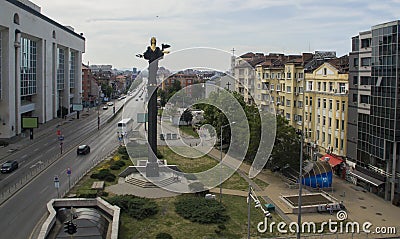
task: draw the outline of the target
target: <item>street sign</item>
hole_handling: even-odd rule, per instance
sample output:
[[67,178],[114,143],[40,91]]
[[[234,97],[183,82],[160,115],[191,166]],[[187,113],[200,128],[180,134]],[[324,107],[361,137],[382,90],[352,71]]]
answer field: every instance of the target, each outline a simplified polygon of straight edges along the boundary
[[59,180],[58,176],[55,176],[54,178],[55,188],[59,188],[60,187]]
[[71,175],[71,169],[69,168],[67,168],[67,175]]

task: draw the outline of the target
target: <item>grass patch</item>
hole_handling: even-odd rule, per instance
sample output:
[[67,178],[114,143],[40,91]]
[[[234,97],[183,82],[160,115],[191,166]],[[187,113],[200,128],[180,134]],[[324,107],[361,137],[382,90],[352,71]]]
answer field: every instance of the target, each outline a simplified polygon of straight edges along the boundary
[[[195,197],[192,195],[182,195],[177,197],[171,198],[156,199],[160,209],[159,213],[152,217],[142,220],[137,220],[133,219],[126,214],[122,213],[120,222],[121,222],[119,238],[124,239],[153,239],[161,232],[170,234],[174,238],[178,239],[195,238],[228,238],[233,239],[246,238],[247,234],[247,209],[246,198],[237,196],[224,195],[223,203],[230,218],[222,227],[217,224],[206,224],[194,223],[179,216],[175,211],[175,207],[174,203],[181,197]],[[265,219],[260,210],[251,205],[251,237],[266,237],[277,236],[270,234],[262,234],[257,232],[257,224]],[[278,223],[282,220],[273,213],[273,221]],[[219,229],[219,234],[215,231]]]
[[248,185],[247,181],[243,178],[236,172],[231,176],[231,177],[222,184],[222,188],[235,190],[248,191]]
[[183,125],[179,126],[179,128],[180,132],[186,135],[187,135],[191,136],[195,138],[199,138],[199,136],[192,126],[186,126]]
[[[121,160],[123,154],[121,154],[117,152],[111,158],[104,161],[99,164],[91,170],[91,172],[86,175],[71,189],[69,193],[79,195],[83,194],[83,195],[87,194],[91,192],[95,192],[96,190],[91,189],[93,182],[98,181],[100,180],[96,179],[90,178],[90,174],[98,172],[103,169],[110,169],[111,165]],[[129,160],[124,160],[125,164],[126,165],[122,167],[117,170],[110,170],[112,174],[113,174],[117,177],[116,178],[113,182],[109,182],[105,181],[105,187],[112,185],[117,184],[118,180],[118,176],[126,167],[131,166],[132,166],[132,162]]]
[[269,185],[269,184],[257,178],[253,178],[252,181],[256,184],[263,190]]
[[207,170],[215,166],[218,162],[208,156],[203,156],[199,158],[185,158],[184,156],[177,154],[169,148],[166,146],[158,146],[160,152],[163,156],[163,158],[167,160],[168,164],[174,164],[178,166],[183,172],[188,173],[193,173],[202,172]]

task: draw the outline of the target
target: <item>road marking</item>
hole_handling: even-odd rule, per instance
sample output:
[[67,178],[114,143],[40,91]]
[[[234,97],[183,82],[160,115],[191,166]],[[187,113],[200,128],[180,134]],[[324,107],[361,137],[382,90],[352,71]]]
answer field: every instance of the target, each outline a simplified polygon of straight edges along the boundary
[[47,146],[48,144],[49,143],[45,143],[44,146]]
[[39,194],[41,194],[46,190],[47,190],[49,186],[47,186],[41,190]]
[[39,149],[40,148],[36,148],[35,150],[34,148],[34,152],[38,151]]
[[27,157],[29,155],[26,154],[21,157],[22,159]]

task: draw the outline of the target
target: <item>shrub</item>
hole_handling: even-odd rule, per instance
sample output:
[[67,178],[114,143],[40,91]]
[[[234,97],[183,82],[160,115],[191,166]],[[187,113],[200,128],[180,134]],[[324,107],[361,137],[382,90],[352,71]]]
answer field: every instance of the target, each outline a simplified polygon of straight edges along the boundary
[[110,166],[110,169],[113,170],[119,170],[120,168],[120,166],[116,164],[114,164]]
[[203,224],[218,223],[222,223],[226,222],[229,218],[226,212],[225,207],[215,200],[208,200],[203,197],[182,197],[175,202],[175,212],[184,218],[189,220],[193,222],[197,222]]
[[116,165],[117,165],[121,167],[125,166],[126,164],[124,161],[120,160],[117,161],[113,164]]
[[116,178],[116,176],[112,174],[108,174],[110,175],[105,176],[104,180],[108,182],[114,182]]
[[115,196],[109,199],[108,201],[112,204],[119,206],[121,209],[121,211],[126,213],[131,217],[136,219],[141,220],[156,214],[158,213],[158,207],[154,200],[148,199],[146,198],[142,198],[131,195],[124,195],[120,196]]
[[118,153],[122,155],[128,155],[128,153],[126,149],[126,147],[122,146],[121,145],[118,149]]
[[173,238],[170,234],[162,232],[163,233],[159,233],[156,235],[156,239],[173,239]]
[[124,160],[129,160],[130,159],[129,155],[125,155],[125,154],[121,156],[121,159]]
[[77,197],[82,198],[96,198],[97,196],[97,191],[93,190],[81,190],[83,191],[79,191],[77,195]]

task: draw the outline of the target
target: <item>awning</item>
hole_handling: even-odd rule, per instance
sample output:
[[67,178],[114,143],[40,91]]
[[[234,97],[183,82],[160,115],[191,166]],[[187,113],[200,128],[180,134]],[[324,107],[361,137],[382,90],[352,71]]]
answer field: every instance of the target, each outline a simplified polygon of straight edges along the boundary
[[350,171],[350,175],[354,176],[377,187],[385,183],[385,182],[379,180],[375,178],[365,174],[359,171],[353,170],[354,171]]
[[322,161],[328,161],[332,168],[333,167],[334,167],[342,163],[343,161],[343,160],[335,156],[329,154],[325,154],[324,156],[319,159]]

